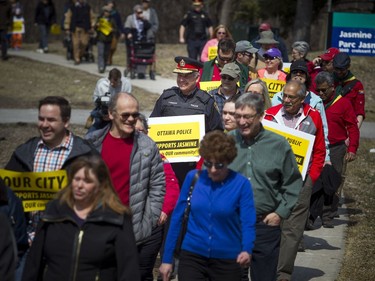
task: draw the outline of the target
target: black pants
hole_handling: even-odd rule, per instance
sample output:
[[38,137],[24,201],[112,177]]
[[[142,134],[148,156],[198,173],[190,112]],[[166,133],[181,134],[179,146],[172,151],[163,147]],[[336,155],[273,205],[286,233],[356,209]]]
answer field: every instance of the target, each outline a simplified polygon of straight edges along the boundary
[[8,43],[7,36],[7,30],[1,30],[0,28],[0,34],[1,50],[1,54],[3,59],[5,59],[7,56]]
[[139,266],[141,274],[141,281],[153,281],[153,270],[156,259],[162,242],[163,236],[163,226],[158,226],[153,229],[151,236],[143,243],[138,246],[139,262]]
[[281,230],[280,226],[271,226],[267,225],[262,222],[258,222],[256,225],[256,236],[251,263],[250,269],[251,281],[275,281],[277,276],[277,269],[279,253],[280,245],[281,234]]
[[206,258],[202,256],[186,251],[181,251],[178,273],[178,280],[181,281],[225,281],[241,281],[241,268],[235,259],[222,259]]
[[187,39],[187,45],[188,57],[193,59],[196,60],[200,61],[200,59],[201,53],[207,40],[203,39]]

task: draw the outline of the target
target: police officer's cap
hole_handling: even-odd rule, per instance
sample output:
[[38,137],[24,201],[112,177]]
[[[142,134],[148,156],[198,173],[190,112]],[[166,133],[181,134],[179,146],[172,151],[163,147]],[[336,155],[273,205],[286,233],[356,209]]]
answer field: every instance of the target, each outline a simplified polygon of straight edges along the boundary
[[192,4],[195,6],[203,5],[203,0],[192,0]]
[[175,61],[177,64],[176,68],[174,69],[173,73],[181,73],[185,74],[194,72],[198,72],[203,66],[203,64],[195,60],[188,57],[177,56],[176,58],[175,56]]

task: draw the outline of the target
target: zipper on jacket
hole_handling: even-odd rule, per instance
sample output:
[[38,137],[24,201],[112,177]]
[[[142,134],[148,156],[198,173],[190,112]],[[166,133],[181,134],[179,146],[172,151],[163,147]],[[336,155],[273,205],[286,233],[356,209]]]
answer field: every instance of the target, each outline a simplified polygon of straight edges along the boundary
[[75,259],[73,273],[73,281],[76,281],[78,266],[80,253],[82,241],[83,236],[84,232],[82,229],[79,232],[78,237],[77,246],[75,250]]

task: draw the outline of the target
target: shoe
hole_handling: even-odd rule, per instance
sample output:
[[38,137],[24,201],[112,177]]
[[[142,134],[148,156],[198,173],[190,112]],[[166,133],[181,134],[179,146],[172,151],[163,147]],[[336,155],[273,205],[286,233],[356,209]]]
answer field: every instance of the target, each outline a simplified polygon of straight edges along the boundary
[[299,244],[298,248],[298,252],[305,252],[305,247],[304,243],[303,238],[302,238]]
[[44,50],[40,48],[39,48],[35,51],[38,53],[39,53],[43,54],[44,52]]
[[305,230],[309,231],[311,230],[315,230],[314,223],[311,219],[307,219],[309,220],[307,221],[305,226]]
[[99,71],[99,73],[104,73],[106,71],[102,68],[100,68]]
[[334,226],[331,221],[326,221],[322,223],[323,227],[326,228],[334,228]]
[[75,61],[74,64],[75,65],[79,65],[81,63],[79,61]]
[[2,57],[2,60],[5,61],[9,59],[11,57],[7,55],[6,55]]
[[44,53],[48,53],[49,51],[48,47],[44,48],[43,51]]

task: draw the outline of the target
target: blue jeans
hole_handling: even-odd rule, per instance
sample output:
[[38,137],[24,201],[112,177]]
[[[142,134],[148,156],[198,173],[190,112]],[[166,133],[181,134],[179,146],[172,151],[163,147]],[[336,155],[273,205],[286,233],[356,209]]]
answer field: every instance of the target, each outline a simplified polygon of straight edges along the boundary
[[105,70],[109,55],[111,47],[111,42],[103,42],[99,41],[97,42],[98,58],[98,67],[99,71],[101,70]]
[[39,42],[39,48],[44,49],[48,48],[48,39],[50,27],[49,25],[39,24],[39,31],[40,35]]

